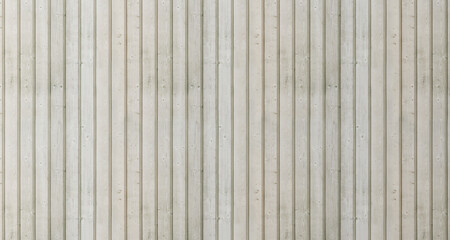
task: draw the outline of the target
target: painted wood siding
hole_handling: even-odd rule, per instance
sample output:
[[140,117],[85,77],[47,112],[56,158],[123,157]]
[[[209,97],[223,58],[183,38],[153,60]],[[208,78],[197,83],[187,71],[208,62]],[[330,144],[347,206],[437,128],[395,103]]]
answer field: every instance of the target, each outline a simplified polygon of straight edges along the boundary
[[106,240],[171,239],[239,240],[308,239],[448,239],[449,233],[449,92],[449,0],[0,0],[0,77],[0,187],[0,239]]

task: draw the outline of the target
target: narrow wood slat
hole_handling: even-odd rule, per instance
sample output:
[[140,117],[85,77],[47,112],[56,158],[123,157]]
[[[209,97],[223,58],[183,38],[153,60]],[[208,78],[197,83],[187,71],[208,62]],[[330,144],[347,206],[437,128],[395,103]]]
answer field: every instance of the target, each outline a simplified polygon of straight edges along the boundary
[[141,216],[141,154],[141,106],[141,51],[140,53],[141,40],[140,36],[142,28],[141,23],[141,1],[137,0],[131,1],[126,1],[126,14],[127,18],[125,27],[126,39],[125,43],[126,59],[126,63],[125,67],[126,73],[126,106],[125,110],[126,124],[125,128],[126,162],[126,172],[125,187],[126,201],[125,205],[126,209],[126,239],[140,239],[142,227]]
[[263,8],[262,1],[256,0],[249,0],[249,89],[253,89],[249,93],[249,165],[252,169],[249,173],[249,239],[255,240],[263,238],[264,230],[264,197],[263,182],[264,172],[263,139],[263,101],[263,80],[264,70],[263,66],[264,62],[263,41]]
[[340,100],[341,106],[341,194],[341,211],[340,215],[341,235],[341,239],[355,239],[356,214],[355,197],[355,176],[356,178],[355,165],[356,161],[355,152],[356,141],[355,136],[356,125],[355,120],[355,90],[356,86],[355,71],[356,51],[355,36],[355,12],[356,2],[353,0],[342,0],[341,3],[341,54],[340,58],[341,84],[341,96]]
[[446,239],[448,236],[448,181],[448,157],[447,134],[448,128],[447,124],[448,118],[447,110],[448,72],[448,62],[446,58],[448,57],[447,35],[448,31],[447,26],[447,1],[433,1],[432,12],[432,27],[432,44],[433,48],[432,52],[433,70],[433,101],[432,105],[433,113],[432,119],[433,123],[432,153],[433,161],[433,180],[432,178],[433,190],[432,196],[433,202],[433,239]]
[[294,17],[295,1],[280,1],[279,12],[279,44],[280,48],[279,71],[279,112],[280,116],[278,129],[279,133],[279,171],[280,176],[279,181],[280,186],[279,189],[280,206],[279,211],[280,224],[279,239],[295,239],[294,219],[295,179],[295,173],[294,162],[295,155],[294,138],[295,134],[294,123],[294,88],[294,53],[294,24],[293,26]]
[[295,182],[294,181],[295,189],[295,239],[309,239],[310,233],[310,168],[311,164],[310,159],[310,107],[310,20],[309,16],[310,10],[309,1],[304,0],[295,2],[294,24],[295,28],[294,42],[295,52],[295,64],[294,68],[295,76],[295,109],[294,138],[295,146],[295,170],[294,174]]
[[233,48],[233,7],[233,0],[226,0],[222,1],[218,1],[219,6],[218,23],[218,59],[219,63],[218,70],[218,136],[218,156],[218,239],[223,240],[232,238],[233,232],[233,198],[234,189],[232,185],[233,179],[233,143],[234,139],[233,128],[233,102],[232,95],[234,91],[233,86],[233,61],[234,63]]
[[416,233],[416,169],[416,107],[416,67],[415,63],[416,53],[416,41],[415,36],[416,32],[416,17],[415,8],[416,1],[409,1],[407,2],[402,2],[402,13],[401,18],[402,40],[401,44],[402,48],[402,64],[401,81],[402,85],[401,92],[402,100],[401,104],[402,108],[401,131],[402,135],[401,137],[402,177],[401,181],[402,185],[402,237],[406,239],[414,238]]
[[[50,239],[50,175],[49,169],[50,159],[50,150],[49,146],[50,142],[50,88],[50,54],[49,47],[50,27],[48,23],[50,11],[49,1],[43,0],[37,0],[36,3],[36,77],[36,137],[36,225],[36,239]],[[78,188],[75,190],[78,192]]]
[[311,63],[310,68],[310,124],[310,187],[315,190],[310,192],[310,212],[311,216],[310,229],[310,237],[316,239],[321,239],[325,238],[325,161],[325,97],[325,70],[325,27],[325,5],[323,1],[314,0],[310,2],[310,59]]
[[417,1],[417,29],[416,35],[417,53],[416,57],[417,61],[417,127],[417,180],[417,237],[425,239],[432,239],[432,203],[431,199],[432,187],[432,181],[431,177],[432,169],[432,105],[432,66],[431,23],[432,23],[431,12],[432,2]]
[[[172,131],[173,145],[172,149],[173,153],[173,196],[173,238],[182,240],[187,238],[187,206],[186,202],[187,196],[186,182],[187,171],[186,173],[187,159],[187,101],[187,60],[186,49],[187,45],[186,38],[187,30],[186,1],[182,0],[174,0],[172,4],[173,14],[173,68],[172,72],[173,82],[173,90],[172,94],[173,102],[173,117],[172,115],[173,127]],[[205,147],[205,151],[214,151],[209,148]],[[203,108],[206,109],[206,103]],[[209,226],[207,229],[212,230]],[[209,181],[214,183],[214,180]]]
[[157,128],[156,121],[158,116],[157,111],[157,70],[157,21],[158,13],[156,0],[142,2],[142,57],[142,73],[143,77],[142,94],[142,184],[142,230],[144,239],[156,239],[157,237],[157,196],[157,161],[156,157],[157,147]]
[[95,13],[96,44],[95,81],[95,100],[96,117],[95,121],[96,165],[95,173],[96,177],[96,210],[96,239],[110,239],[111,235],[110,228],[111,217],[110,212],[111,208],[110,195],[111,185],[110,181],[111,175],[111,146],[110,137],[112,130],[110,123],[111,83],[110,46],[110,20],[111,8],[110,1],[96,0]]
[[81,129],[80,124],[80,50],[80,30],[79,13],[80,0],[75,1],[66,1],[66,56],[65,60],[66,76],[66,92],[65,96],[66,108],[66,150],[65,154],[66,158],[66,193],[65,197],[66,201],[66,239],[73,240],[80,238],[80,185],[80,163],[81,159],[80,152],[80,133]]
[[5,24],[4,11],[5,1],[0,1],[0,12],[1,20],[0,20],[2,28],[0,32],[1,34],[0,42],[1,50],[1,60],[0,76],[3,78],[0,82],[1,86],[0,87],[1,91],[0,92],[1,96],[0,97],[1,104],[0,133],[1,138],[0,149],[1,154],[0,169],[0,180],[1,184],[0,195],[0,237],[4,238],[5,234],[4,228],[5,222],[5,213],[4,208],[5,198],[4,189],[5,175],[4,166],[5,162],[4,153],[4,145],[5,147],[4,140],[5,133],[4,122],[5,124],[4,118],[5,119],[4,115],[5,111],[4,107],[5,97],[5,74],[4,70],[5,62],[5,55],[4,42],[5,30],[4,28]]
[[172,61],[173,54],[172,49],[172,21],[171,17],[172,9],[172,2],[167,0],[158,2],[158,84],[158,116],[157,120],[158,124],[158,182],[158,197],[157,201],[158,205],[158,239],[172,239],[172,234],[171,230],[172,216],[172,160],[173,162],[172,153],[172,131],[173,127],[172,116]]
[[325,196],[326,224],[326,239],[339,239],[340,227],[339,221],[340,207],[340,185],[340,146],[340,93],[340,68],[339,64],[340,58],[340,1],[326,1],[325,23],[326,29],[326,45],[325,49],[326,53],[325,66],[325,90],[326,94],[325,121],[325,140],[326,138],[325,147],[325,188],[326,192]]
[[4,235],[5,239],[18,239],[20,236],[20,179],[20,158],[19,139],[20,129],[19,125],[20,121],[20,117],[19,113],[20,107],[20,78],[19,65],[20,61],[19,52],[20,48],[19,43],[20,5],[20,1],[9,1],[5,3],[5,26],[9,27],[4,29],[5,33],[5,65],[4,71],[5,84],[4,107],[5,121],[4,125],[5,129],[5,136],[4,163],[4,193],[9,193],[5,195],[4,210],[5,219],[4,228]]
[[233,168],[233,183],[232,187],[233,191],[233,220],[232,225],[234,239],[247,239],[248,204],[247,199],[247,174],[248,170],[247,159],[248,154],[247,137],[248,130],[247,121],[247,96],[248,90],[247,85],[248,81],[247,68],[247,1],[234,1],[232,11],[233,15],[232,24],[233,32],[232,47],[233,61],[231,66],[233,70],[233,80],[232,84],[233,90],[232,109],[233,142],[233,160],[232,164]]
[[385,25],[384,13],[385,1],[371,1],[371,31],[370,40],[371,44],[370,55],[370,65],[371,107],[371,138],[370,142],[371,166],[371,203],[371,239],[383,239],[385,235],[385,191],[385,162],[386,158],[385,143],[385,90]]
[[81,143],[80,147],[81,155],[80,175],[81,173],[80,185],[81,203],[80,201],[81,221],[81,239],[87,239],[94,238],[96,230],[95,227],[95,190],[94,186],[95,182],[95,163],[96,159],[95,152],[95,129],[94,125],[95,117],[95,94],[95,62],[94,57],[95,53],[94,48],[94,29],[94,1],[81,0],[81,8],[80,12],[81,26],[81,35],[80,39],[81,43],[81,57],[80,102],[80,110]]
[[401,181],[401,150],[400,139],[401,135],[400,128],[401,98],[400,65],[401,61],[400,48],[400,20],[399,16],[401,9],[399,2],[395,1],[387,1],[386,12],[387,23],[386,24],[387,28],[386,53],[387,51],[386,64],[386,89],[390,89],[386,93],[386,102],[387,100],[386,113],[387,122],[386,129],[387,133],[386,146],[387,156],[386,163],[389,167],[387,169],[387,186],[386,197],[387,201],[386,238],[399,238],[401,233]]
[[[203,2],[203,67],[203,125],[203,180],[203,239],[216,239],[218,230],[218,208],[217,204],[218,200],[218,180],[218,124],[217,126],[218,118],[217,114],[218,98],[218,45],[217,47],[218,39],[218,1],[212,0]],[[174,93],[175,98],[177,95],[184,96],[183,94],[178,94]],[[182,68],[180,65],[178,68]]]
[[370,176],[371,170],[370,143],[371,136],[370,133],[370,99],[371,95],[370,88],[370,28],[370,0],[356,1],[356,80],[356,104],[355,108],[356,114],[356,166],[355,170],[356,172],[356,239],[368,239],[370,234],[371,208],[370,192],[371,194],[371,180]]
[[21,75],[20,90],[20,101],[21,105],[20,112],[20,161],[20,193],[21,197],[20,202],[22,212],[20,215],[21,221],[20,235],[21,239],[35,239],[35,231],[34,204],[35,200],[34,189],[35,184],[34,179],[34,127],[35,120],[34,117],[34,81],[35,77],[34,72],[34,23],[34,5],[32,1],[31,0],[21,1],[20,38],[21,57],[20,62]]
[[201,16],[202,12],[202,5],[200,0],[188,0],[187,5],[187,82],[187,149],[187,209],[187,224],[188,239],[200,239],[202,234],[202,154],[201,150],[202,138],[202,113],[201,109],[202,99],[202,76],[201,72],[202,58],[201,52],[202,46],[202,20]]

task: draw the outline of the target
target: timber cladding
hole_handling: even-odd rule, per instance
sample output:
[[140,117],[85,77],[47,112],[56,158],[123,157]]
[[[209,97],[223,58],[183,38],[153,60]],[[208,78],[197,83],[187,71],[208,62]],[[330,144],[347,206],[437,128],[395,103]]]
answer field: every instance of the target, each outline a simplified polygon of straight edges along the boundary
[[214,240],[334,239],[353,240],[376,239],[447,239],[449,235],[449,84],[449,4],[447,0],[86,0],[0,0],[0,157],[0,239],[109,240],[167,239]]

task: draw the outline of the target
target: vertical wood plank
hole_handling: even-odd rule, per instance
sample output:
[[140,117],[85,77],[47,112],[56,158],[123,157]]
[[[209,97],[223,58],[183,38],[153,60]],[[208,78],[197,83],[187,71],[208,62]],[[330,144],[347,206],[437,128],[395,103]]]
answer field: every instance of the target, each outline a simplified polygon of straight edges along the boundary
[[415,64],[416,44],[415,36],[416,26],[415,1],[402,1],[401,23],[402,35],[401,49],[402,53],[401,77],[402,87],[401,92],[402,100],[401,104],[402,108],[401,131],[402,134],[401,139],[402,177],[401,181],[402,185],[402,237],[406,239],[414,238],[416,233],[416,177],[416,134],[415,130],[416,124],[416,68]]
[[326,93],[325,122],[326,126],[325,145],[326,156],[325,165],[325,185],[326,195],[325,203],[326,239],[338,239],[340,235],[339,215],[340,213],[340,188],[339,184],[340,180],[340,118],[340,111],[339,107],[340,103],[340,68],[339,64],[340,58],[340,41],[339,37],[340,31],[340,1],[326,1],[325,17],[326,39],[325,55],[326,55],[325,63]]
[[445,49],[445,54],[446,66],[447,68],[445,73],[446,91],[447,89],[446,99],[447,109],[446,107],[447,112],[446,116],[447,128],[446,130],[447,134],[447,138],[445,139],[447,147],[445,156],[447,167],[446,165],[447,173],[446,177],[447,191],[447,203],[446,207],[447,219],[447,230],[446,228],[447,235],[447,239],[450,235],[449,231],[450,225],[449,216],[448,218],[450,200],[449,195],[450,188],[449,179],[449,168],[448,159],[450,147],[449,137],[450,138],[449,130],[450,126],[449,117],[449,111],[450,107],[449,102],[450,87],[449,80],[449,69],[450,65],[449,56],[449,49],[450,43],[449,32],[450,28],[449,15],[450,6],[449,1],[445,1],[445,6],[446,10],[447,8],[445,24],[446,22],[446,32],[445,34],[447,39]]
[[247,23],[248,1],[233,1],[232,12],[232,33],[233,37],[232,41],[232,51],[233,56],[232,61],[233,80],[232,84],[233,88],[232,97],[233,134],[233,157],[232,170],[234,174],[232,190],[233,189],[233,224],[232,228],[234,234],[231,238],[235,239],[246,239],[248,235],[247,231],[248,215],[247,217],[248,209],[247,193],[248,191],[247,181],[248,165],[248,147],[247,143],[248,135],[248,120],[247,115],[248,109],[247,92],[248,94],[247,49]]
[[51,238],[56,239],[63,239],[65,234],[65,144],[65,89],[65,69],[64,64],[65,56],[65,18],[64,20],[65,8],[64,1],[61,0],[51,1],[51,38],[50,42],[51,46],[51,86],[50,90],[51,108],[51,116],[50,120],[51,124],[51,163],[51,187],[50,191],[51,195]]
[[172,239],[171,225],[172,219],[172,158],[172,79],[172,18],[172,1],[168,0],[162,0],[158,2],[158,93],[158,154],[158,239]]
[[446,189],[447,199],[446,211],[447,217],[446,221],[447,221],[446,227],[447,239],[450,235],[449,231],[450,223],[448,215],[449,209],[450,200],[449,195],[450,188],[449,179],[449,166],[448,159],[450,147],[449,136],[450,138],[449,129],[450,125],[449,120],[449,111],[450,107],[449,102],[450,87],[449,80],[449,71],[448,67],[450,66],[449,57],[449,48],[450,42],[449,33],[450,27],[449,20],[449,16],[450,5],[447,0],[444,5],[447,11],[445,15],[446,30],[445,34],[446,40],[446,45],[444,49],[446,55],[444,59],[446,68],[445,74],[445,78],[444,82],[446,83],[445,87],[447,91],[445,101],[447,107],[446,108],[447,113],[446,114],[446,120],[447,124],[446,128],[447,136],[445,139],[447,148],[445,153],[446,165],[447,172],[446,173],[446,183],[447,185]]
[[356,104],[355,108],[356,112],[356,200],[356,239],[365,239],[370,237],[370,225],[371,215],[370,194],[371,190],[370,185],[370,168],[371,164],[370,153],[370,97],[370,56],[370,11],[369,0],[365,0],[356,2],[356,67]]
[[21,35],[20,43],[21,55],[20,70],[21,68],[20,101],[21,105],[20,112],[20,151],[20,196],[21,194],[20,203],[21,209],[20,220],[21,224],[20,233],[21,239],[35,239],[34,229],[34,178],[34,121],[34,83],[34,32],[34,2],[30,0],[25,0],[21,2],[20,37]]
[[400,139],[401,96],[400,65],[401,61],[400,50],[400,15],[401,8],[400,1],[387,1],[386,13],[387,17],[387,30],[386,50],[387,54],[386,59],[386,89],[390,89],[386,93],[386,102],[387,100],[386,112],[387,152],[387,158],[386,163],[389,167],[386,169],[387,173],[387,187],[386,191],[387,197],[387,207],[386,238],[400,238],[401,230],[401,197],[400,193],[401,189],[400,182],[401,178]]
[[219,128],[218,132],[219,138],[218,159],[219,157],[218,174],[219,179],[218,200],[218,238],[219,240],[232,238],[233,234],[233,199],[232,199],[234,191],[232,184],[233,180],[233,143],[234,139],[233,128],[233,101],[232,97],[233,91],[233,63],[234,59],[233,54],[233,0],[224,0],[218,2],[219,11],[218,18],[218,59],[219,63],[218,70],[218,124]]
[[141,0],[132,0],[126,2],[127,17],[126,24],[126,116],[126,206],[126,239],[139,239],[141,231],[141,194],[140,190],[141,168],[141,144],[140,140],[141,124],[141,114],[140,110],[141,98],[141,79],[140,50],[141,12],[140,13],[141,4]]
[[36,0],[36,90],[36,144],[36,238],[41,240],[50,238],[50,177],[49,169],[50,165],[50,105],[50,53],[49,49],[50,37],[50,29],[49,25],[50,15],[50,6],[48,0]]
[[95,237],[95,211],[94,186],[95,182],[94,177],[95,167],[94,163],[95,159],[95,150],[94,146],[95,142],[94,115],[94,101],[95,67],[94,56],[95,52],[94,45],[94,1],[82,0],[80,16],[81,20],[81,69],[80,103],[81,113],[81,173],[81,210],[81,239],[90,239]]
[[20,82],[19,64],[20,60],[20,46],[18,45],[20,36],[19,30],[20,18],[20,1],[9,1],[5,3],[5,114],[5,147],[4,151],[5,159],[4,169],[5,175],[5,185],[4,192],[8,193],[5,197],[5,234],[4,232],[5,239],[20,239],[20,204],[20,188],[19,190],[20,178],[19,172],[20,162],[19,136],[20,132],[19,125],[20,117],[19,113],[20,107],[20,94],[19,96]]
[[[173,124],[172,136],[173,140],[173,144],[172,148],[173,154],[173,226],[173,238],[181,240],[187,238],[187,201],[187,191],[186,187],[187,177],[186,169],[187,151],[187,101],[187,59],[186,50],[187,44],[186,39],[187,28],[186,1],[182,0],[174,0],[172,5],[173,13],[173,66],[172,74],[173,80],[173,114],[172,118]],[[204,109],[207,108],[205,103]],[[213,180],[208,182],[215,182]]]
[[110,1],[106,0],[97,0],[95,10],[96,35],[95,72],[95,89],[96,117],[95,122],[96,168],[95,170],[96,182],[95,190],[96,198],[96,234],[95,239],[110,239],[110,211],[111,207],[110,196],[111,151],[110,138],[112,129],[110,123],[110,105],[111,97],[110,92],[111,88],[110,61],[110,20],[111,8]]
[[280,11],[279,15],[280,27],[279,46],[280,44],[279,71],[280,74],[279,79],[279,112],[280,116],[279,125],[279,143],[280,147],[279,152],[279,170],[280,177],[279,181],[280,187],[279,191],[280,205],[279,211],[280,225],[279,239],[295,239],[294,226],[294,188],[295,184],[294,151],[294,135],[295,131],[294,126],[294,62],[294,26],[293,24],[294,18],[293,14],[295,10],[294,1],[280,1]]
[[371,187],[371,219],[370,223],[371,235],[371,239],[383,239],[385,235],[385,155],[385,84],[385,70],[384,66],[385,54],[385,33],[384,28],[385,24],[384,13],[385,1],[381,0],[373,0],[371,3],[371,36],[371,47],[370,51],[371,57],[370,61],[371,107],[371,130],[370,128],[371,136],[370,144],[371,150]]
[[156,121],[157,117],[157,66],[157,22],[158,12],[156,0],[150,1],[143,1],[142,32],[142,71],[143,77],[142,94],[142,142],[142,184],[143,194],[142,199],[143,203],[142,210],[142,217],[143,239],[157,239],[157,205],[157,163],[157,125]]
[[254,240],[263,238],[264,231],[263,228],[264,220],[263,175],[264,167],[263,144],[263,127],[263,90],[264,86],[263,79],[264,70],[263,66],[264,62],[263,39],[263,17],[264,9],[263,1],[259,0],[249,0],[249,89],[253,89],[249,93],[249,164],[253,170],[249,174],[249,239]]
[[309,239],[310,235],[310,155],[310,134],[309,136],[310,124],[309,118],[310,110],[310,31],[310,20],[309,15],[310,11],[309,0],[303,0],[299,1],[295,1],[294,26],[294,32],[295,64],[294,68],[295,76],[295,100],[294,104],[295,108],[294,138],[295,146],[295,170],[294,174],[295,182],[295,197],[295,239]]
[[187,100],[188,107],[187,109],[188,135],[187,142],[188,147],[187,172],[187,202],[188,210],[187,223],[188,239],[201,239],[202,231],[202,156],[201,148],[202,140],[202,114],[201,110],[202,98],[202,75],[201,71],[202,59],[201,51],[202,45],[202,0],[189,0],[187,4],[187,69],[187,78],[188,83],[187,92],[188,93]]
[[217,197],[218,189],[218,135],[218,113],[217,109],[218,103],[218,36],[218,1],[212,0],[203,2],[203,12],[204,16],[203,21],[203,76],[204,80],[203,89],[203,141],[203,155],[204,159],[203,164],[204,173],[203,190],[203,239],[217,239],[218,221],[218,195]]
[[325,28],[325,5],[323,1],[317,0],[311,0],[310,4],[310,57],[311,61],[310,74],[310,92],[311,96],[310,105],[310,160],[311,164],[310,168],[310,187],[315,190],[311,192],[310,198],[311,210],[310,237],[314,239],[325,239],[325,146],[325,70]]
[[80,66],[80,20],[80,0],[74,1],[66,1],[66,58],[65,62],[66,72],[66,138],[66,227],[66,239],[71,240],[76,240],[80,239],[80,186],[80,163],[81,159],[80,152],[80,130],[81,132],[80,123]]
[[4,71],[5,67],[5,47],[4,43],[5,35],[5,24],[4,11],[5,1],[3,0],[0,3],[0,25],[1,29],[0,31],[1,35],[0,40],[1,51],[0,74],[1,78],[0,85],[0,92],[1,96],[0,99],[1,103],[0,132],[1,139],[0,148],[0,184],[0,221],[0,237],[4,239],[5,233],[4,229],[5,223],[5,196],[4,192],[5,188],[5,170],[4,172],[5,160],[4,150],[5,142],[5,107],[5,75]]
[[435,0],[432,7],[433,21],[432,38],[433,54],[432,58],[433,64],[433,101],[432,105],[433,111],[433,137],[432,142],[433,150],[433,197],[433,239],[446,239],[448,236],[448,188],[447,190],[448,182],[448,168],[447,123],[448,118],[447,113],[448,70],[447,53],[447,13],[447,1]]
[[356,58],[355,40],[356,34],[355,29],[356,25],[355,16],[356,1],[352,0],[342,0],[341,3],[341,61],[340,65],[341,89],[341,177],[341,215],[340,219],[341,229],[341,239],[355,239],[356,208],[355,187],[356,183],[355,178],[355,168],[356,158],[355,154],[356,146],[355,132],[356,128],[355,117],[355,103],[356,105],[355,86],[356,82],[355,75]]
[[112,133],[112,193],[112,239],[117,240],[122,239],[126,239],[126,161],[126,88],[126,52],[125,43],[126,9],[126,1],[122,0],[114,0],[112,3],[112,31],[112,52],[111,56],[112,60],[112,83],[112,127],[114,130]]
[[449,195],[450,188],[449,179],[449,168],[448,159],[450,147],[449,137],[450,138],[449,130],[450,126],[449,117],[449,112],[450,108],[449,101],[450,88],[449,79],[449,69],[450,65],[449,56],[449,49],[450,43],[449,32],[450,28],[449,15],[450,6],[449,1],[446,1],[445,6],[447,10],[446,15],[446,40],[447,38],[445,49],[445,53],[446,67],[445,78],[447,94],[446,95],[447,112],[446,116],[447,128],[446,130],[447,134],[447,138],[445,138],[446,143],[447,147],[445,157],[447,166],[446,167],[447,171],[446,175],[447,193],[447,204],[446,208],[447,218],[447,239],[450,235],[449,231],[450,225],[449,216],[448,218],[450,200]]
[[279,119],[279,36],[279,2],[276,0],[265,0],[264,5],[264,66],[264,101],[263,103],[264,109],[264,193],[264,231],[266,239],[277,239],[279,234],[279,175],[279,137],[278,133]]
[[432,116],[432,62],[431,27],[432,20],[431,11],[432,1],[417,1],[417,28],[416,32],[417,40],[417,101],[417,179],[417,239],[432,239],[432,204],[431,200],[432,188],[432,181],[431,177],[432,169]]

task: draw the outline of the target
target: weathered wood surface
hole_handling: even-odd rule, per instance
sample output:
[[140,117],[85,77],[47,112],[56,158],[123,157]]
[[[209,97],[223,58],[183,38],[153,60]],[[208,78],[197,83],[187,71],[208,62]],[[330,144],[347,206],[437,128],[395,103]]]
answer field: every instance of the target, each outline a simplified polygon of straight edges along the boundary
[[449,237],[449,110],[449,0],[242,0],[0,0],[0,136],[0,239],[96,239],[100,240],[171,239],[268,239],[445,239]]

